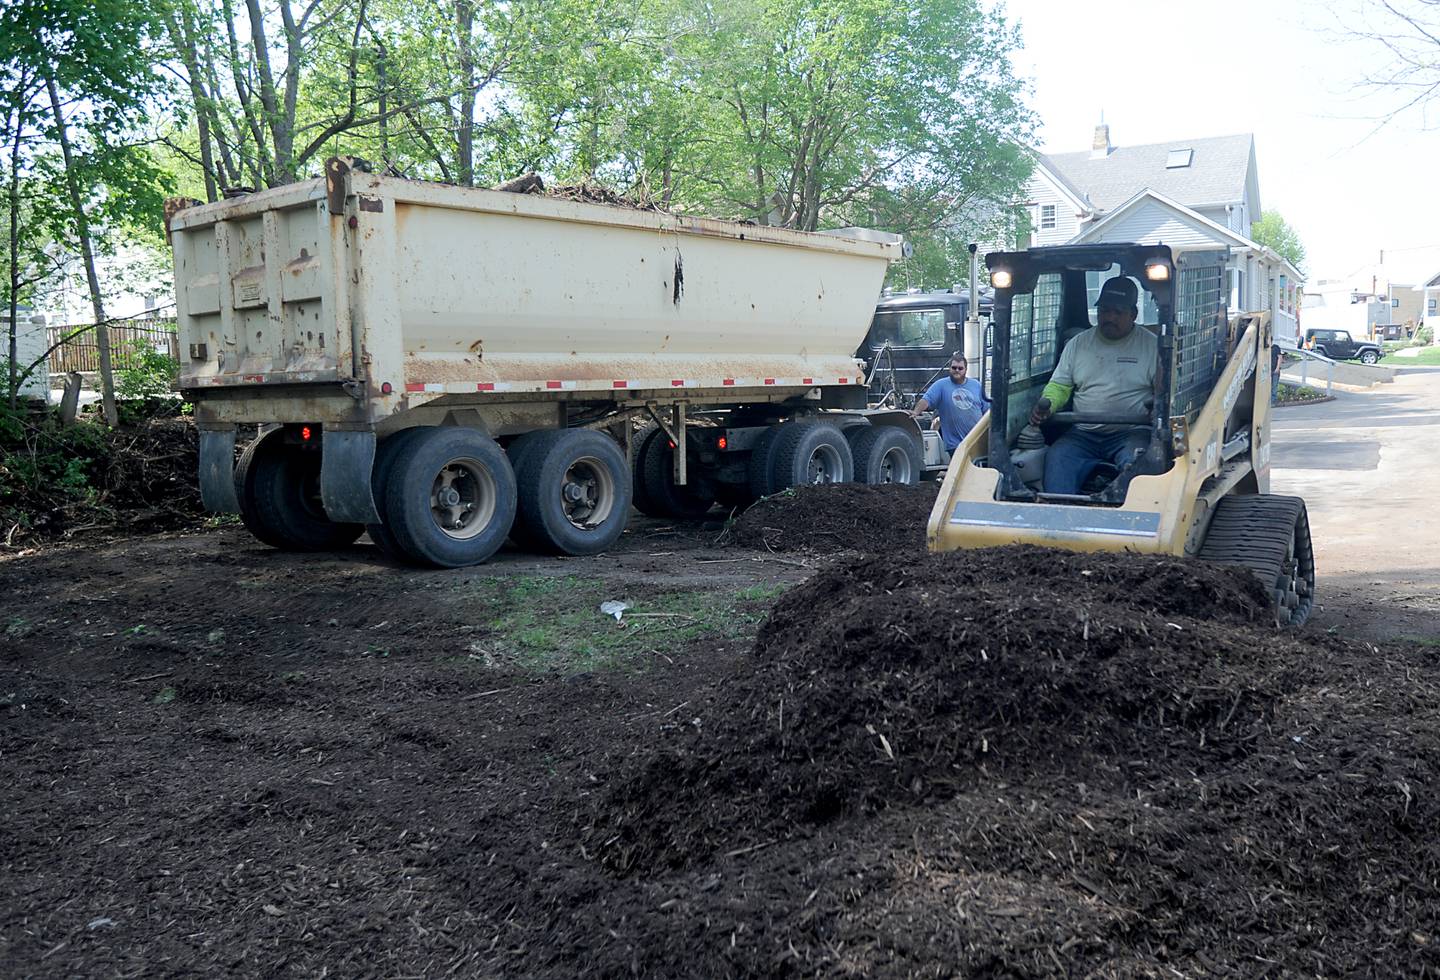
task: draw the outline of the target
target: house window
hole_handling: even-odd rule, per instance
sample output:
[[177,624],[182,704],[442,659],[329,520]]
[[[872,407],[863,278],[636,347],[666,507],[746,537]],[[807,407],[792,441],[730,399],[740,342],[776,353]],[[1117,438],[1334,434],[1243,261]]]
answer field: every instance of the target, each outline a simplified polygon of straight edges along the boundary
[[1427,315],[1434,315],[1436,312],[1437,302],[1436,298],[1427,298]]
[[1168,169],[1188,168],[1191,164],[1193,159],[1193,148],[1171,149],[1167,154],[1166,167]]
[[1057,226],[1057,207],[1053,204],[1041,205],[1040,226],[1042,230],[1053,229]]

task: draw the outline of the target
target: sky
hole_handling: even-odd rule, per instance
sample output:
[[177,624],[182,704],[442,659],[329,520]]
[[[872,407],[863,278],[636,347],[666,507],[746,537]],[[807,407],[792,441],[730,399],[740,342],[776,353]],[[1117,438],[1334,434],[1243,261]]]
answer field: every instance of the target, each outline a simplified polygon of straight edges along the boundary
[[1112,145],[1137,145],[1243,133],[1254,134],[1262,209],[1279,211],[1298,232],[1307,253],[1308,282],[1370,274],[1384,251],[1384,275],[1395,283],[1413,283],[1440,272],[1440,104],[1409,110],[1382,127],[1379,119],[1404,101],[1393,89],[1380,93],[1363,88],[1365,74],[1394,63],[1377,45],[1342,28],[1365,22],[1352,12],[1367,0],[1008,0],[1005,10],[1020,25],[1025,49],[1014,59],[1017,72],[1034,83],[1031,104],[1040,118],[1039,148],[1054,153],[1088,150],[1097,123],[1108,123]]

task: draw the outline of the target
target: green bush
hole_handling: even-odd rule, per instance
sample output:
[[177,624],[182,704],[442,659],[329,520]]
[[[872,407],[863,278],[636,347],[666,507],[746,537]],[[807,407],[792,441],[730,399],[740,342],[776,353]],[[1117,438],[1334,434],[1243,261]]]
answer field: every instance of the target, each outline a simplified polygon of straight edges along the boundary
[[1416,332],[1414,338],[1414,342],[1418,345],[1430,345],[1433,341],[1433,334],[1431,326],[1427,324],[1420,327]]
[[[133,343],[124,359],[125,366],[116,371],[115,384],[121,421],[128,423],[163,414],[174,413],[178,404],[173,393],[179,370],[178,360],[144,343]],[[190,406],[186,405],[178,409],[183,412]]]
[[17,530],[29,531],[54,518],[68,505],[95,501],[97,483],[109,460],[110,452],[105,430],[99,425],[83,422],[70,426],[61,426],[52,411],[36,414],[25,409],[13,410],[0,403],[0,524],[0,539],[13,538]]

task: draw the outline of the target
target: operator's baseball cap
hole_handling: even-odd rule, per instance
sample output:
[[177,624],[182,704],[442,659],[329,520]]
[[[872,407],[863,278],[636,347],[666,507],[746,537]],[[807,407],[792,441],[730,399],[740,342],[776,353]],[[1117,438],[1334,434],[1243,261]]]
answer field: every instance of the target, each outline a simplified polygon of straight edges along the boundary
[[1134,280],[1125,276],[1115,276],[1105,282],[1095,303],[1096,309],[1107,306],[1115,308],[1128,309],[1136,309],[1138,291]]

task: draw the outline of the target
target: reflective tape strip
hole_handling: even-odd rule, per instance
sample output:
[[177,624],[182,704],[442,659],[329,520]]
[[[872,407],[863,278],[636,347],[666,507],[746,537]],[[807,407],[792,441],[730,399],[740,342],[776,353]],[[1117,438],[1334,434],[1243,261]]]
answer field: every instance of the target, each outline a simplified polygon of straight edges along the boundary
[[765,378],[763,381],[764,385],[776,385],[776,379],[772,378]]
[[630,382],[625,380],[614,380],[612,383],[612,388],[617,389],[624,389],[630,387]]
[[722,380],[722,386],[734,386],[736,382],[734,378],[727,378]]
[[406,382],[405,389],[407,393],[414,392],[424,392],[426,387],[424,383],[410,383]]
[[813,385],[814,383],[813,378],[801,378],[802,384],[809,385]]

